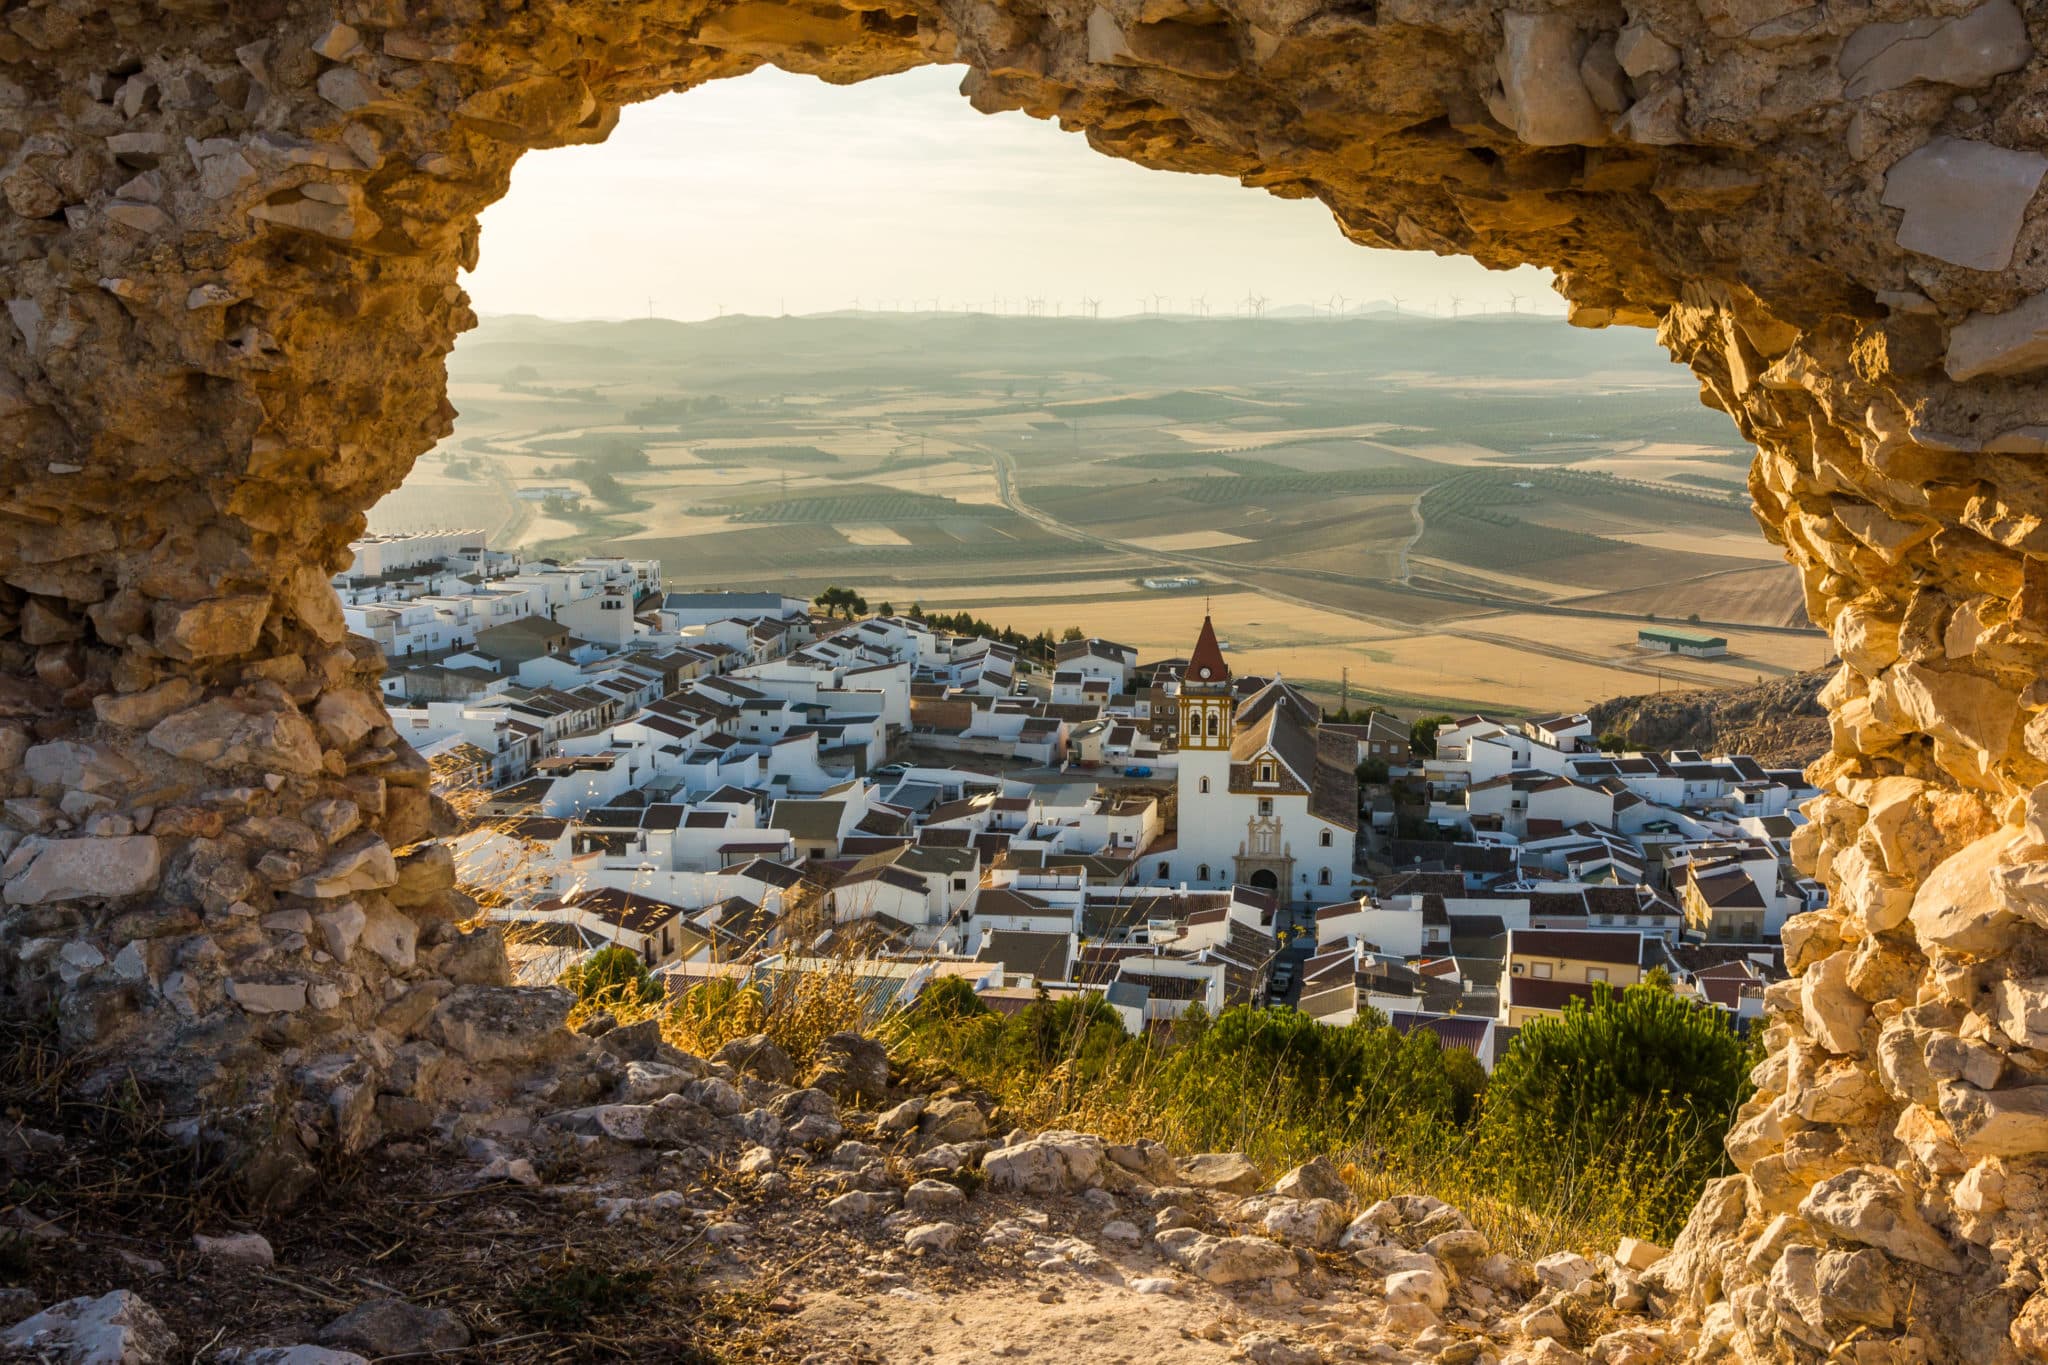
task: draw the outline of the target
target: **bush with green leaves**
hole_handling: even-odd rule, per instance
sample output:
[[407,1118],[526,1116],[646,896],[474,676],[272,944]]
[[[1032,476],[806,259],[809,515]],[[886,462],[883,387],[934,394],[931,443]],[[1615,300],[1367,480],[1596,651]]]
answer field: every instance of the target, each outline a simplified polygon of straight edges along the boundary
[[1721,1140],[1748,1091],[1754,1049],[1714,1009],[1646,983],[1620,992],[1597,985],[1590,1000],[1572,1000],[1561,1016],[1536,1019],[1523,1026],[1493,1074],[1476,1134],[1481,1158],[1509,1196],[1524,1200],[1585,1187],[1630,1190],[1639,1201],[1638,1218],[1658,1235],[1676,1232],[1708,1180],[1729,1170]]
[[1212,1018],[1196,1006],[1162,1034],[1128,1035],[1117,1013],[1098,995],[1044,997],[1010,1017],[964,1009],[964,986],[945,991],[937,982],[895,1020],[892,1041],[903,1051],[946,1066],[998,1095],[1034,1121],[1062,1122],[1157,1138],[1184,1150],[1236,1150],[1280,1166],[1324,1151],[1359,1149],[1393,1152],[1466,1120],[1485,1081],[1470,1055],[1442,1048],[1434,1034],[1421,1029],[1403,1037],[1372,1012],[1348,1027],[1332,1028],[1292,1009],[1234,1007]]
[[638,953],[620,945],[597,950],[565,972],[562,984],[576,994],[580,1003],[597,1008],[654,1004],[663,997],[663,989],[653,979],[647,966]]
[[1715,1012],[1653,985],[1597,994],[1593,1001],[1524,1027],[1489,1080],[1473,1056],[1419,1027],[1403,1035],[1370,1009],[1349,1026],[1333,1027],[1292,1009],[1234,1007],[1212,1018],[1196,1007],[1166,1029],[1131,1037],[1101,995],[1046,995],[1012,1016],[989,1012],[963,980],[937,981],[890,1021],[889,1042],[896,1055],[952,1072],[998,1099],[1008,1122],[1034,1127],[1073,1127],[1120,1140],[1149,1136],[1180,1152],[1239,1150],[1273,1172],[1323,1153],[1348,1163],[1363,1186],[1377,1193],[1430,1192],[1463,1206],[1496,1236],[1535,1253],[1565,1245],[1599,1250],[1623,1234],[1668,1240],[1681,1226],[1705,1181],[1727,1169],[1720,1142],[1746,1090],[1754,1052]]
[[1442,725],[1452,723],[1454,718],[1445,714],[1435,714],[1418,718],[1411,726],[1410,736],[1411,748],[1416,755],[1422,757],[1435,757],[1437,735]]

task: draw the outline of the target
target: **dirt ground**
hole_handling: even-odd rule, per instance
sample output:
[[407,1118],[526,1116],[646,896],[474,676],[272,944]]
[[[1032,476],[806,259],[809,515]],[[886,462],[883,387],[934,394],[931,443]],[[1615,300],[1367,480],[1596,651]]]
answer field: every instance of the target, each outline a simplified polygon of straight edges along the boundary
[[1123,1285],[1086,1281],[1031,1293],[1028,1286],[983,1286],[943,1293],[897,1286],[879,1295],[851,1296],[834,1293],[813,1297],[789,1325],[815,1342],[821,1353],[842,1352],[847,1360],[973,1365],[996,1359],[1099,1365],[1152,1365],[1164,1358],[1181,1365],[1219,1365],[1234,1358],[1229,1339],[1207,1341],[1198,1333],[1219,1318],[1215,1306],[1137,1292]]

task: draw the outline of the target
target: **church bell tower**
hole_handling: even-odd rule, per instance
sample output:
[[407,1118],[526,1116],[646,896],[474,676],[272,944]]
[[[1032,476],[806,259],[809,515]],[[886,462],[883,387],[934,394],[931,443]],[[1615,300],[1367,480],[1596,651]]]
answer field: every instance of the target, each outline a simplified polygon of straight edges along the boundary
[[1181,679],[1178,700],[1178,740],[1182,752],[1229,750],[1232,740],[1232,715],[1234,711],[1230,670],[1225,662],[1210,618],[1205,615],[1197,642]]

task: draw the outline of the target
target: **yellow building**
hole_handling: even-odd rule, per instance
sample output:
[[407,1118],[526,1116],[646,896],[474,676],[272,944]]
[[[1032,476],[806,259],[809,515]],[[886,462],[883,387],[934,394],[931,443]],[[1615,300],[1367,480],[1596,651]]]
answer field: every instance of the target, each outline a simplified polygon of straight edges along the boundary
[[1765,938],[1766,904],[1759,888],[1740,862],[1731,859],[1689,863],[1681,897],[1688,936],[1719,943],[1760,941]]
[[1570,999],[1589,999],[1600,982],[1619,990],[1641,981],[1645,936],[1639,932],[1541,929],[1517,929],[1509,931],[1502,978],[1500,1023],[1517,1028],[1535,1018],[1561,1014]]

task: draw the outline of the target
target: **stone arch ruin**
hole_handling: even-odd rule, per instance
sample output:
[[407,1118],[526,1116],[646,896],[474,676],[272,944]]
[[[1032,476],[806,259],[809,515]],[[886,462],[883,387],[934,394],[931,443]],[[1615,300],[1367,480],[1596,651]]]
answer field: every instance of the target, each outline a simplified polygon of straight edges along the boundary
[[771,64],[844,83],[935,62],[964,63],[974,105],[1058,120],[1104,153],[1323,202],[1355,242],[1554,267],[1578,325],[1648,325],[1759,450],[1750,481],[1760,521],[1796,564],[1844,663],[1827,692],[1835,740],[1798,853],[1836,895],[1786,933],[1796,978],[1770,995],[1769,1060],[1730,1147],[1743,1173],[1712,1186],[1661,1280],[1703,1323],[1701,1354],[1817,1358],[1836,1340],[1858,1361],[2039,1359],[2048,1349],[2048,1199],[2048,386],[2048,216],[2032,211],[2048,160],[2048,12],[2000,0],[850,0],[22,0],[0,18],[0,772],[0,955],[11,1009],[54,1009],[96,1086],[136,1078],[198,1140],[238,1152],[251,1183],[290,1194],[318,1149],[361,1145],[463,1095],[515,1084],[564,1039],[549,994],[509,991],[495,939],[455,928],[471,911],[433,837],[450,826],[421,761],[385,723],[374,647],[347,637],[327,582],[369,507],[451,423],[441,359],[472,318],[455,273],[477,254],[477,220],[525,149],[603,139],[621,105]]

